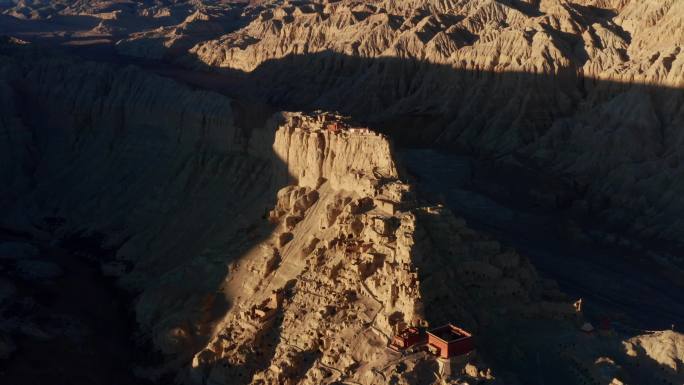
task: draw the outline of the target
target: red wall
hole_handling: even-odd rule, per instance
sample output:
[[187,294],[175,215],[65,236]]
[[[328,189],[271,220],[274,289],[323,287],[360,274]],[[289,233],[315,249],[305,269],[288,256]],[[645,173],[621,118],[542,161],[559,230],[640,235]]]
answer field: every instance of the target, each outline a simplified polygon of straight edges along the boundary
[[429,335],[428,339],[428,343],[439,348],[440,350],[440,357],[447,358],[464,354],[468,353],[474,349],[474,343],[472,337],[467,337],[460,340],[449,343],[448,344],[433,336]]
[[448,348],[449,350],[449,356],[456,356],[468,353],[474,349],[474,343],[472,337],[466,337],[466,338],[450,343]]
[[448,358],[448,344],[435,337],[429,334],[428,339],[428,344],[439,348],[440,350],[440,356],[444,358]]

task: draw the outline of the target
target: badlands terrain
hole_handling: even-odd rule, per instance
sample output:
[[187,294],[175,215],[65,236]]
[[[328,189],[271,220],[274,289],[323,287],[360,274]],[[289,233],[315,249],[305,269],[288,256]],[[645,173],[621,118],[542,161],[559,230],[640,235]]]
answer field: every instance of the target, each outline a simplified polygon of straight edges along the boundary
[[[0,384],[586,384],[619,385],[684,384],[684,28],[684,2],[676,0],[181,1],[0,0]],[[474,334],[474,350],[445,361],[419,346],[402,351],[387,349],[394,336],[409,326],[430,329],[450,322]]]

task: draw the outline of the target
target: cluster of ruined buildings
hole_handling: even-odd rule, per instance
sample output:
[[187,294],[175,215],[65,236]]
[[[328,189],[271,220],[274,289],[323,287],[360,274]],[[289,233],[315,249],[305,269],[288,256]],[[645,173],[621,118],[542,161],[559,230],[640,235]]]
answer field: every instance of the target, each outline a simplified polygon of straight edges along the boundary
[[243,328],[251,330],[256,333],[260,333],[264,331],[266,327],[272,324],[275,320],[275,316],[282,305],[283,298],[283,294],[282,290],[275,290],[262,303],[253,306],[242,314],[243,318],[243,322],[241,324]]
[[[403,352],[417,348],[424,348],[434,355],[444,359],[466,355],[475,349],[473,336],[467,331],[452,324],[448,324],[443,326],[428,330],[418,327],[409,327],[402,330],[394,336],[387,347],[398,352]],[[373,197],[360,200],[359,205],[367,205],[366,210],[358,207],[358,211],[369,211],[372,207],[376,215],[372,217],[372,227],[380,237],[392,233],[397,224],[393,223],[394,215],[402,209],[402,205],[413,198],[412,194],[405,189],[409,186],[389,183],[373,193]],[[303,115],[292,116],[290,123],[294,127],[311,132],[327,132],[333,134],[348,134],[379,136],[383,135],[366,128],[359,128],[349,123],[348,119],[337,114],[319,112],[312,115]],[[362,257],[367,254],[366,248],[375,243],[364,243],[360,241],[353,235],[354,230],[350,228],[346,231],[342,230],[343,238],[332,240],[328,248],[343,247],[346,253],[351,254],[360,252]],[[359,261],[355,261],[354,265],[362,268],[364,264]],[[414,271],[414,277],[408,281],[418,280]]]
[[332,113],[324,112],[317,112],[313,115],[307,115],[303,114],[292,117],[291,124],[296,127],[303,128],[312,131],[326,131],[335,134],[347,133],[354,134],[363,134],[377,136],[382,136],[382,134],[376,132],[366,127],[358,127],[352,124],[348,117]]

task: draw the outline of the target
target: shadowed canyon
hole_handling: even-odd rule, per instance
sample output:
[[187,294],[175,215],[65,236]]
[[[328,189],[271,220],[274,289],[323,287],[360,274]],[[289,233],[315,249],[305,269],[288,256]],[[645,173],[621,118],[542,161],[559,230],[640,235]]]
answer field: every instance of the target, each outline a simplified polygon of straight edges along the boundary
[[622,385],[684,384],[684,52],[684,3],[677,0],[504,0],[130,1],[0,1],[0,382],[10,384],[579,384]]

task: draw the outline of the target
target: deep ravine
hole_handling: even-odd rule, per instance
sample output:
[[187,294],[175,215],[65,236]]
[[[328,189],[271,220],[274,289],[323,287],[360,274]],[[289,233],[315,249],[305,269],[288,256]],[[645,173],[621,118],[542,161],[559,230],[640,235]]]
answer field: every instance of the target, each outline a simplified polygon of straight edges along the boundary
[[[56,246],[30,239],[1,234],[0,243],[27,244],[35,246],[39,251],[38,255],[11,259],[7,256],[1,259],[3,281],[8,281],[16,287],[15,295],[4,299],[0,307],[3,331],[10,335],[17,349],[9,360],[0,361],[0,383],[6,384],[103,385],[134,384],[151,384],[135,376],[135,371],[146,363],[152,363],[156,357],[145,340],[138,335],[132,310],[134,296],[121,290],[111,278],[104,276],[94,258],[103,257],[95,254],[89,255],[78,249],[78,244],[71,241],[68,248]],[[43,276],[38,272],[31,277],[22,272],[20,265],[26,265],[27,261],[46,263],[57,269],[51,276]]]

